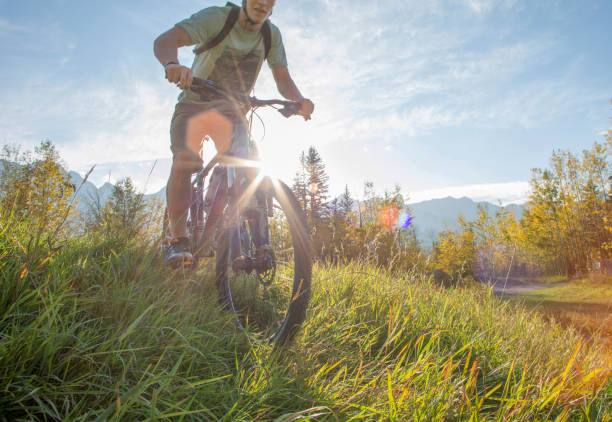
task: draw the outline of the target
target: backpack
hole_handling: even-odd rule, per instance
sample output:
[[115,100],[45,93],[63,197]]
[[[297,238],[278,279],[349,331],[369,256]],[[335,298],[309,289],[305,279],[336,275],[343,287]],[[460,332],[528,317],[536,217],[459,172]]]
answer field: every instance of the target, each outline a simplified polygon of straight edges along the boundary
[[[211,40],[202,46],[198,47],[194,52],[197,56],[213,48],[223,41],[231,31],[238,19],[241,8],[230,2],[225,5],[232,8],[220,33],[218,34]],[[264,59],[267,59],[271,46],[271,29],[269,20],[266,20],[261,27],[261,32],[263,37],[265,53]]]

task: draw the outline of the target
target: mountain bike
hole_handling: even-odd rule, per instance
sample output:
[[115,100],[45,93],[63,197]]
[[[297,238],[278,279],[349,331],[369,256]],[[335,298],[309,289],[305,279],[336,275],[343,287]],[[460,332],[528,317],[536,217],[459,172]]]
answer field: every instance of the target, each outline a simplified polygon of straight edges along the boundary
[[[189,264],[196,267],[199,260],[215,257],[215,279],[220,305],[234,313],[237,325],[256,336],[276,344],[282,344],[291,339],[304,321],[310,296],[312,263],[310,236],[304,212],[292,191],[285,183],[265,175],[252,160],[218,154],[192,179],[192,199],[188,212],[187,223],[194,261]],[[191,89],[206,99],[217,96],[239,103],[253,110],[265,106],[282,106],[276,109],[287,118],[298,113],[299,103],[281,100],[262,100],[232,92],[210,81],[194,78]],[[169,238],[167,212],[164,221],[164,238]],[[258,170],[255,177],[249,168]]]

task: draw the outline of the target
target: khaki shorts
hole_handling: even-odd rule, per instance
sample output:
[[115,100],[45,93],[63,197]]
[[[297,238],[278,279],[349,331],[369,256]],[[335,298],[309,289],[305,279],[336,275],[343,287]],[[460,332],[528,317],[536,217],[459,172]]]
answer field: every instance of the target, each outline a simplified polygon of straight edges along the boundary
[[[170,128],[171,150],[174,157],[178,152],[187,150],[191,151],[187,146],[187,125],[191,118],[206,111],[215,109],[200,105],[184,103],[177,103],[171,122]],[[224,116],[228,117],[233,124],[233,132],[231,140],[231,148],[229,153],[234,156],[245,158],[255,158],[257,154],[255,148],[250,141],[247,128],[247,123],[245,118],[221,112]]]

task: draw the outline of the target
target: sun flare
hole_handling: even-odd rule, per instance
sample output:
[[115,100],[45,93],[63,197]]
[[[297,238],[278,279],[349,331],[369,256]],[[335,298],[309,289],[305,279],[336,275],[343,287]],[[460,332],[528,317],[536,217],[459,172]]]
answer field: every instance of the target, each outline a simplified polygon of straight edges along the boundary
[[263,173],[268,176],[272,177],[274,179],[282,179],[283,173],[283,160],[287,160],[287,157],[283,157],[279,150],[268,146],[267,148],[260,145],[259,154],[260,168]]

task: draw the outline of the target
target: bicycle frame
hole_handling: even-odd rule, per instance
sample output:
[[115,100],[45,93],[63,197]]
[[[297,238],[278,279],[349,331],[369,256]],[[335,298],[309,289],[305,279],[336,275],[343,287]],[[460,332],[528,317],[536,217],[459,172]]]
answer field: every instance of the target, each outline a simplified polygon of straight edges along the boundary
[[[190,264],[195,268],[198,258],[215,256],[215,279],[219,303],[226,309],[234,313],[237,326],[243,328],[250,326],[249,311],[262,305],[266,311],[257,317],[271,318],[272,323],[254,320],[254,324],[276,345],[281,345],[290,339],[305,319],[309,299],[312,274],[312,259],[310,247],[310,237],[305,215],[299,202],[289,187],[281,181],[264,176],[261,171],[253,173],[246,168],[257,167],[253,161],[236,156],[217,154],[192,179],[192,198],[189,208],[188,228],[191,235],[192,253],[194,260]],[[231,101],[239,101],[245,106],[240,109],[279,105],[284,108],[277,110],[286,117],[297,114],[300,108],[298,103],[279,100],[260,100],[238,94],[232,95],[212,82],[194,79],[193,91],[201,94],[203,100],[214,99],[209,95],[211,91]],[[274,208],[279,210],[279,227],[287,228],[288,246],[283,239],[281,253],[290,252],[286,259],[277,261],[277,251],[271,241],[270,220]],[[242,150],[242,143],[235,150]],[[236,155],[248,155],[236,151]]]
[[[230,253],[230,260],[242,255],[242,251],[240,239],[240,229],[242,213],[240,209],[240,203],[245,192],[237,181],[240,182],[246,176],[240,175],[236,163],[248,161],[227,155],[217,154],[211,160],[195,177],[192,183],[193,196],[190,208],[193,228],[192,236],[196,241],[195,250],[209,250],[214,239],[215,230],[227,205],[230,221],[221,222],[228,225],[231,230]],[[223,87],[211,81],[194,78],[191,89],[203,98],[217,97],[240,103],[253,109],[264,106],[284,106],[277,110],[286,117],[296,114],[299,110],[299,104],[294,102],[274,99],[270,100],[263,100],[228,91]],[[224,164],[225,172],[221,181],[215,186],[211,186],[210,180],[208,189],[215,188],[207,217],[204,222],[204,209],[207,204],[204,203],[204,182],[209,173],[220,164]],[[259,234],[260,238],[255,240],[256,245],[262,245],[269,241],[269,234],[267,218],[262,223],[266,227],[260,227]]]
[[[259,184],[264,180],[260,176],[251,181],[235,163],[243,161],[234,157],[217,154],[195,177],[192,183],[193,197],[190,205],[192,234],[194,241],[194,250],[210,251],[219,224],[223,224],[222,229],[230,229],[230,262],[240,256],[246,255],[242,245],[252,244],[257,247],[268,245],[270,241],[268,217],[271,213],[265,197],[265,189],[251,184]],[[213,173],[209,178],[208,189],[214,189],[210,204],[205,203],[204,181],[212,169]],[[247,220],[252,227],[249,232],[251,237],[244,238],[249,235],[243,227]],[[204,215],[204,209],[208,211],[205,219]],[[213,180],[215,175],[218,171],[217,180]],[[241,181],[247,180],[248,185]],[[225,221],[220,220],[225,215]],[[246,202],[252,206],[244,205]],[[270,182],[264,181],[264,185]]]

